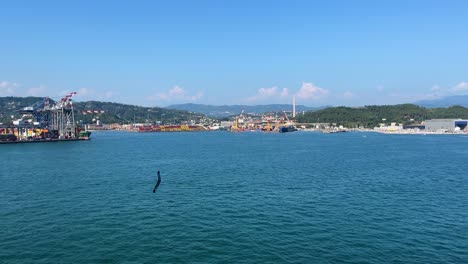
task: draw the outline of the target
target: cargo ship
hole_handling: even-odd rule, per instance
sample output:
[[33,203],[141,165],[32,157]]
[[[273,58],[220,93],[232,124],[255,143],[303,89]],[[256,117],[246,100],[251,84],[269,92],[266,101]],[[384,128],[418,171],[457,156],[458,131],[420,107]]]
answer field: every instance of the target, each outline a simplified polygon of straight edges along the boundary
[[60,136],[58,130],[52,130],[36,128],[30,128],[8,127],[2,126],[4,127],[0,127],[0,144],[13,143],[30,143],[51,142],[68,141],[89,140],[92,132],[85,130],[80,131],[78,127],[76,133],[77,136]]
[[280,126],[278,131],[280,132],[278,133],[284,133],[297,131],[298,129],[293,125],[289,125],[287,126]]
[[84,140],[89,140],[90,138],[91,132],[87,130],[85,130],[80,132],[79,131],[78,138]]

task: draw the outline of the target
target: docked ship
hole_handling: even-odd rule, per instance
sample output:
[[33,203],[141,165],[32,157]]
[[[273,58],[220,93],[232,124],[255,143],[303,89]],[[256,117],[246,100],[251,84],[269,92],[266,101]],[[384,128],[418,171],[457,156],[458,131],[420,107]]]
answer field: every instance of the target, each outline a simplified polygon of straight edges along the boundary
[[90,139],[91,131],[85,130],[84,131],[80,131],[78,135],[79,139],[88,140]]
[[278,131],[280,132],[278,133],[284,133],[297,131],[298,129],[293,125],[289,125],[287,126],[280,126]]

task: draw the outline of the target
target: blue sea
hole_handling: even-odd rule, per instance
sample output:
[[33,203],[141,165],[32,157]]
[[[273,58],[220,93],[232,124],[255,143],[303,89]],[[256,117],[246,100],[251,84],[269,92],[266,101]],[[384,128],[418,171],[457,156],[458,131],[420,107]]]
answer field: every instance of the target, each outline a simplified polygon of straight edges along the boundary
[[[355,133],[323,134],[310,132],[276,133],[240,133],[218,132],[182,133],[134,133],[109,131],[93,133],[90,141],[26,144],[0,145],[0,263],[468,263],[468,137],[453,135],[386,135],[375,133]],[[156,193],[152,192],[160,170],[162,181]]]

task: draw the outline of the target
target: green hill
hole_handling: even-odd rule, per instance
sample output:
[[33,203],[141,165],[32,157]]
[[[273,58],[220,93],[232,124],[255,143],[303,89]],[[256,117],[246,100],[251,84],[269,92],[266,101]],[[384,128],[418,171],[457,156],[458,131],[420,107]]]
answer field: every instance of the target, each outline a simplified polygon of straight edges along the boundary
[[[145,107],[115,103],[92,101],[88,101],[86,102],[79,102],[75,103],[75,108],[78,112],[74,115],[76,120],[81,120],[85,123],[91,122],[93,118],[99,117],[102,123],[129,123],[136,122],[136,123],[161,121],[164,124],[178,124],[187,122],[191,120],[198,121],[206,117],[203,114],[193,113],[186,111],[168,109],[156,107]],[[84,115],[82,112],[88,110],[102,110],[105,112],[101,114],[88,114]]]
[[[144,107],[117,103],[93,101],[85,102],[74,102],[74,106],[76,110],[75,115],[75,120],[85,123],[91,123],[95,118],[106,124],[117,123],[123,124],[137,122],[153,122],[160,121],[164,124],[176,124],[185,123],[191,120],[198,121],[206,117],[202,114],[192,113],[187,111],[175,110],[156,107]],[[20,109],[34,104],[43,100],[43,97],[0,97],[0,123],[11,123],[12,117],[17,118],[21,117],[16,111]],[[96,113],[82,114],[88,110],[93,110],[104,111],[104,113]]]
[[436,118],[459,118],[468,119],[468,109],[460,106],[454,106],[447,108],[436,108],[430,109],[411,104],[402,104],[398,105],[368,106],[355,108],[351,107],[333,107],[311,112],[307,112],[303,115],[297,116],[297,121],[301,123],[334,123],[348,127],[358,127],[360,126],[370,128],[375,127],[385,119],[385,122],[394,122],[406,124],[410,124],[419,123],[424,120]]

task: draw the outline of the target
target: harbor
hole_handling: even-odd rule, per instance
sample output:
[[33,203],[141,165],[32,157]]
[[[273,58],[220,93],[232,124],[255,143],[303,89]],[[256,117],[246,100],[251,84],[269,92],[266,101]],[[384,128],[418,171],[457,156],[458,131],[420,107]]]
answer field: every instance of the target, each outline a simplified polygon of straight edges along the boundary
[[0,98],[0,264],[125,263],[362,264],[468,264],[468,74],[467,23],[468,1],[147,1],[1,1]]
[[[40,99],[36,102],[29,105],[15,108],[14,112],[7,113],[11,117],[10,122],[0,123],[0,144],[19,143],[62,142],[70,141],[87,140],[91,138],[91,131],[114,130],[143,133],[201,132],[218,131],[229,131],[234,133],[249,132],[272,133],[286,133],[298,131],[312,131],[330,134],[349,132],[366,132],[370,131],[387,134],[467,134],[468,119],[455,118],[416,120],[405,114],[403,122],[394,122],[396,118],[384,118],[371,124],[375,127],[369,127],[369,122],[364,119],[355,119],[353,123],[343,119],[325,120],[326,113],[337,109],[330,108],[322,111],[324,116],[319,115],[315,118],[303,118],[308,114],[313,112],[297,114],[295,96],[291,105],[285,105],[282,111],[274,111],[262,113],[246,113],[242,110],[239,114],[229,116],[225,118],[214,118],[191,112],[185,112],[193,115],[178,120],[171,110],[162,110],[162,108],[144,108],[140,115],[132,114],[133,122],[123,119],[118,123],[104,123],[103,120],[114,120],[122,117],[117,113],[111,113],[112,109],[109,105],[101,103],[89,110],[89,103],[82,104],[81,108],[76,109],[72,98],[77,92],[73,92],[56,101],[47,97]],[[125,105],[113,105],[122,108],[136,107]],[[6,105],[14,105],[14,101],[9,101]],[[150,113],[160,112],[151,117]],[[317,122],[313,122],[316,118]]]
[[91,132],[77,125],[75,121],[75,111],[72,98],[77,92],[71,92],[56,102],[47,97],[40,101],[30,106],[24,107],[16,111],[22,117],[12,121],[11,124],[0,124],[0,144],[6,144],[29,143],[58,142],[85,140],[89,140]]

